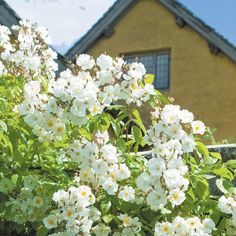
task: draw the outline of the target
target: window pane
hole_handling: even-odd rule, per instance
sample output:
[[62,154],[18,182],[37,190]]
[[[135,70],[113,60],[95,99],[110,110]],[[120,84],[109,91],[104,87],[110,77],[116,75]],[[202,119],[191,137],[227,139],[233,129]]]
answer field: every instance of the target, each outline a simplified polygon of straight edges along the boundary
[[125,61],[129,63],[135,62],[135,61],[143,63],[146,69],[148,75],[149,74],[154,74],[155,76],[154,87],[157,89],[165,89],[169,88],[169,84],[170,70],[169,72],[170,66],[170,57],[169,52],[164,52],[166,53],[144,54],[125,56]]
[[169,53],[164,53],[162,54],[156,54],[156,73],[154,87],[158,89],[167,89],[169,86],[169,78],[170,74],[169,69],[170,68],[169,61]]

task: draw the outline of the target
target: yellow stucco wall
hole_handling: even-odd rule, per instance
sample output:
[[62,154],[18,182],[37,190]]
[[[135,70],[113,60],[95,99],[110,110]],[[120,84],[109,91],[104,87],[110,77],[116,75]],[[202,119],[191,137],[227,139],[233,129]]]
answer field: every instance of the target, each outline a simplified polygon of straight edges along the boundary
[[123,53],[153,51],[161,49],[171,49],[171,64],[170,87],[169,91],[164,94],[174,97],[177,104],[194,112],[196,118],[203,120],[206,124],[213,128],[216,127],[219,131],[215,134],[218,139],[233,137],[236,142],[236,63],[235,63],[222,54],[216,55],[211,54],[208,48],[208,44],[204,38],[187,26],[181,29],[175,24],[175,16],[155,0],[141,0],[128,12],[114,28],[115,32],[110,38],[102,37],[89,51],[90,54],[96,56],[104,52],[113,56],[117,56]]

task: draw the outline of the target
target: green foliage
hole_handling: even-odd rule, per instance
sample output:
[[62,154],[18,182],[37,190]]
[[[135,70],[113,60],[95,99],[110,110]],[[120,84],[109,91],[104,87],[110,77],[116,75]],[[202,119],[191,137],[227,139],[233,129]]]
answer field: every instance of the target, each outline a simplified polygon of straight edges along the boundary
[[[98,131],[102,132],[108,131],[110,135],[110,142],[116,144],[114,145],[126,155],[118,157],[127,164],[132,172],[132,178],[125,183],[135,187],[134,180],[142,173],[144,166],[144,158],[139,155],[130,155],[130,151],[136,153],[146,145],[143,137],[147,132],[137,109],[122,105],[113,105],[104,112],[94,117],[91,116],[89,122],[79,128],[75,126],[67,127],[68,132],[58,142],[39,142],[37,138],[27,124],[14,111],[15,106],[20,103],[23,95],[24,80],[21,78],[15,78],[3,77],[0,81],[0,91],[1,95],[0,102],[0,172],[1,180],[6,179],[10,180],[8,192],[0,192],[0,221],[5,223],[0,225],[0,230],[6,234],[12,232],[31,236],[33,231],[37,236],[43,236],[48,235],[49,230],[42,226],[42,220],[45,216],[39,211],[34,223],[26,223],[18,224],[12,220],[15,217],[11,210],[13,206],[9,201],[10,197],[16,199],[20,196],[25,180],[27,176],[37,176],[38,189],[42,188],[45,194],[51,197],[44,210],[47,212],[53,204],[51,198],[53,193],[61,188],[65,189],[74,184],[74,174],[77,174],[78,164],[69,162],[63,162],[58,154],[62,148],[67,148],[75,140],[83,138],[90,141],[94,141],[94,134]],[[112,226],[116,226],[120,224],[117,215],[117,211],[129,214],[139,215],[140,222],[144,225],[140,235],[153,235],[155,223],[160,220],[167,221],[180,214],[187,216],[197,215],[198,216],[207,216],[213,219],[218,225],[218,229],[214,235],[224,235],[228,216],[219,211],[217,207],[218,199],[210,190],[209,183],[209,179],[216,179],[216,185],[221,192],[227,195],[233,194],[234,188],[232,182],[235,178],[236,160],[230,160],[223,164],[220,153],[209,152],[206,146],[198,140],[196,140],[196,152],[184,155],[184,161],[190,171],[186,174],[190,183],[189,188],[186,193],[186,199],[182,205],[173,209],[173,212],[164,214],[160,211],[156,212],[147,207],[142,203],[127,203],[105,193],[97,197],[96,207],[102,212],[102,222]],[[157,96],[150,99],[150,107],[155,107],[156,104],[164,105],[170,103],[169,99],[164,96],[158,91],[156,91]],[[153,77],[150,76],[144,79],[144,83],[152,83]],[[111,110],[116,111],[116,116],[111,115]],[[143,198],[142,193],[140,191],[138,198]]]

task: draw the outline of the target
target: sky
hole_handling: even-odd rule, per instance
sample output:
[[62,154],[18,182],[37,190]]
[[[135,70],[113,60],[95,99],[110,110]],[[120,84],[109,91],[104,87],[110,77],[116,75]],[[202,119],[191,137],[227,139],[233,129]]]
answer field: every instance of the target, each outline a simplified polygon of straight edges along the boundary
[[114,3],[117,0],[5,0],[15,11],[22,19],[27,19],[33,22],[37,22],[38,24],[47,28],[52,39],[52,45],[59,53],[63,54],[82,36],[93,26]]
[[[12,7],[21,18],[36,22],[40,25],[49,29],[49,33],[52,39],[52,45],[59,53],[63,54],[81,38],[103,15],[115,2],[117,0],[6,0],[8,4]],[[236,12],[236,0],[178,0],[183,4],[191,11],[219,33],[236,46]]]
[[210,26],[214,28],[219,33],[231,42],[235,47],[236,45],[236,0],[178,0],[183,4],[197,16]]

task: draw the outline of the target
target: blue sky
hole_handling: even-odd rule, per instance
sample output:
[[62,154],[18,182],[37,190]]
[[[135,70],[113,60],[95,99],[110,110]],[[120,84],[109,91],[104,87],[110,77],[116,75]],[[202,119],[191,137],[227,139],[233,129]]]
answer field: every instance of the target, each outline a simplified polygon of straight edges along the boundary
[[59,53],[63,54],[82,36],[93,26],[114,3],[117,0],[5,0],[16,12],[22,19],[27,19],[33,22],[37,22],[38,24],[47,28],[52,39],[52,45]]
[[[116,0],[6,0],[9,4],[17,13],[21,18],[30,20],[48,28],[50,36],[52,37],[52,42],[53,46],[59,53],[63,54],[97,22],[110,7],[114,4]],[[183,4],[197,16],[204,21],[236,46],[236,0],[178,0]]]
[[210,26],[216,29],[216,31],[226,38],[227,39],[233,44],[236,46],[236,0],[178,0],[196,15],[204,21]]

